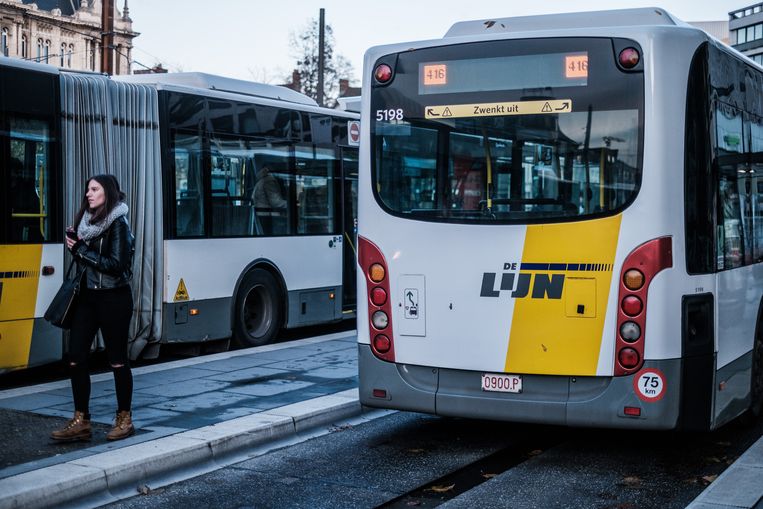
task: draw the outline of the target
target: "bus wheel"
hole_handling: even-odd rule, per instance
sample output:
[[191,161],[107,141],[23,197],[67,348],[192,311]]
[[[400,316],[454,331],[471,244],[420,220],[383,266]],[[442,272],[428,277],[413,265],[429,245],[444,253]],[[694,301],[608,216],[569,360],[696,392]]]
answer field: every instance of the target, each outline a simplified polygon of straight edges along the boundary
[[751,394],[750,413],[757,418],[763,413],[763,324],[758,324],[755,341],[752,352],[752,366],[751,389]]
[[264,345],[272,340],[280,328],[281,320],[281,299],[279,286],[273,275],[263,269],[255,269],[244,277],[236,297],[235,310],[234,340],[240,347],[248,347]]

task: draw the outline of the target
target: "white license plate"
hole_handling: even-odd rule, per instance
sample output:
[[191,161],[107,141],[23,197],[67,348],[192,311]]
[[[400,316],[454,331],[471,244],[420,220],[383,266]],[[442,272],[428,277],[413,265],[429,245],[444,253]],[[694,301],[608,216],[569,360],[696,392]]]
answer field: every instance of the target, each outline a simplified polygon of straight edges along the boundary
[[497,392],[520,393],[522,392],[522,379],[520,375],[483,373],[482,376],[482,390],[485,391]]

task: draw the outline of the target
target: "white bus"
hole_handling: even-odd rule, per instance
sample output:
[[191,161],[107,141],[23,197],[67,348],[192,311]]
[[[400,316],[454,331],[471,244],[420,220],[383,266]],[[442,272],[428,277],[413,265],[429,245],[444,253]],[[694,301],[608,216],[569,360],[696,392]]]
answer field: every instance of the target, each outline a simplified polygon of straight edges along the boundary
[[462,22],[454,25],[443,39],[373,48],[366,53],[359,197],[359,249],[358,306],[360,401],[365,405],[446,415],[568,425],[655,429],[713,429],[748,410],[759,415],[763,401],[763,185],[763,74],[759,65],[660,9],[634,9]]
[[0,345],[0,372],[51,362],[63,357],[64,335],[41,318],[61,281],[69,258],[64,249],[63,234],[79,203],[87,177],[102,172],[116,175],[128,197],[131,224],[137,240],[133,285],[135,308],[130,347],[131,356],[156,357],[160,344],[178,342],[203,342],[232,337],[241,347],[268,343],[281,328],[334,322],[355,314],[355,240],[358,149],[347,144],[348,122],[357,123],[357,114],[318,107],[314,101],[289,89],[196,73],[162,74],[116,77],[67,72],[50,66],[0,58]]

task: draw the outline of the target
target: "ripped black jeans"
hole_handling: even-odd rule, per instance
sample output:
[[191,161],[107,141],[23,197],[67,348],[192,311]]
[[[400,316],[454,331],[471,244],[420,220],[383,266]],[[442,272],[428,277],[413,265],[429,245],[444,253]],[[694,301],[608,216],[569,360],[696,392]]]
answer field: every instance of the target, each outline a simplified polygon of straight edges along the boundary
[[114,374],[115,386],[119,411],[130,411],[131,405],[133,384],[128,355],[128,331],[133,309],[132,294],[129,285],[113,289],[95,290],[81,288],[70,331],[69,350],[70,373],[75,410],[83,412],[89,419],[90,379],[88,363],[91,345],[97,331],[101,330],[109,363]]

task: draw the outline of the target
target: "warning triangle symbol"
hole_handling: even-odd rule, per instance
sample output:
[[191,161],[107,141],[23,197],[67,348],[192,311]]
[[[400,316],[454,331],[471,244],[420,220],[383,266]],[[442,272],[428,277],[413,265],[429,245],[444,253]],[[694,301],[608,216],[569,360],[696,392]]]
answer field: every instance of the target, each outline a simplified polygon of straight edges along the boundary
[[550,112],[553,110],[548,102],[546,102],[543,107],[541,111],[544,112]]
[[448,107],[446,107],[442,114],[443,117],[451,117],[452,115],[452,113]]
[[176,292],[174,296],[174,301],[185,301],[189,300],[188,292],[183,279],[181,278],[178,285]]

